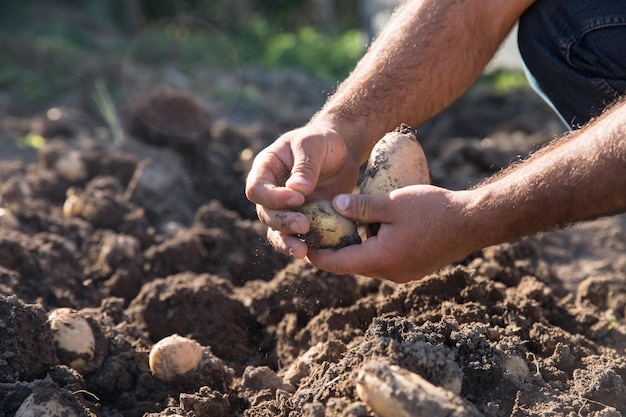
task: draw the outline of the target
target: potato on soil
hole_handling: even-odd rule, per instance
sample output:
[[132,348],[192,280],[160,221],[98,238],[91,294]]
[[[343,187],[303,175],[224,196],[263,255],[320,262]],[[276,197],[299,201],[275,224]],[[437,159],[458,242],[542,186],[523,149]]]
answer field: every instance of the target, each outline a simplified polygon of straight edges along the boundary
[[330,201],[321,199],[314,199],[306,202],[296,210],[308,217],[310,224],[310,228],[309,232],[301,236],[307,245],[314,248],[322,248],[339,249],[351,245],[361,243],[361,239],[357,231],[357,226],[355,222],[340,215],[335,211]]
[[178,376],[182,375],[197,368],[201,361],[203,354],[202,346],[194,340],[175,334],[174,334],[162,339],[153,346],[149,355],[149,365],[152,373],[158,378],[165,381],[169,381],[174,379]]
[[[370,195],[390,192],[397,189],[411,185],[431,183],[431,177],[428,165],[423,149],[418,141],[414,130],[405,124],[403,124],[393,131],[388,133],[376,143],[370,154],[360,188],[360,193]],[[368,228],[372,236],[377,233],[379,224],[372,224]]]
[[87,370],[87,364],[94,359],[95,353],[96,339],[92,328],[87,320],[76,311],[69,308],[59,308],[50,312],[48,317],[53,333],[56,353],[62,363],[80,372]]
[[363,365],[357,376],[356,385],[356,392],[360,399],[364,402],[380,417],[412,417],[417,416],[440,417],[474,417],[480,415],[471,404],[467,403],[458,395],[441,387],[434,385],[419,375],[401,367],[393,365],[386,361],[374,360]]
[[45,389],[40,390],[36,390],[24,400],[15,414],[15,417],[35,417],[39,416],[52,417],[81,417],[91,415],[74,400],[69,393],[64,395],[61,390]]

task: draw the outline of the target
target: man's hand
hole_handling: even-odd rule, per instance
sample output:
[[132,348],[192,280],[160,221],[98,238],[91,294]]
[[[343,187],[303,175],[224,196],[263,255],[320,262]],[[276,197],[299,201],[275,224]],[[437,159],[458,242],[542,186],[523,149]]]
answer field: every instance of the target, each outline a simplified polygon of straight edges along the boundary
[[284,134],[256,157],[247,179],[246,192],[248,199],[257,205],[257,214],[261,222],[268,226],[268,239],[277,250],[303,259],[307,253],[307,246],[293,235],[306,233],[309,229],[308,219],[304,215],[289,210],[299,207],[309,197],[332,199],[334,195],[343,192],[351,192],[355,185],[358,175],[358,162],[349,157],[347,147],[342,136],[333,124],[325,122],[316,122]]
[[517,239],[534,233],[568,225],[580,221],[626,212],[626,101],[618,103],[590,124],[539,150],[526,160],[502,171],[477,187],[466,191],[451,191],[431,186],[419,185],[402,188],[391,193],[370,196],[358,195],[334,197],[334,207],[344,216],[366,223],[382,223],[378,234],[359,245],[350,246],[334,252],[329,250],[309,251],[308,258],[313,264],[337,274],[355,273],[403,282],[419,278],[473,251],[484,247]]
[[359,245],[354,245],[338,250],[309,250],[308,257],[309,261],[319,267],[337,274],[357,274],[386,279],[397,282],[406,282],[420,278],[457,259],[473,249],[472,245],[480,245],[479,243],[461,240],[468,239],[467,229],[468,223],[463,215],[471,192],[461,191],[456,192],[437,187],[425,185],[418,185],[399,189],[387,194],[371,195],[338,195],[333,201],[336,210],[344,216],[363,223],[382,223],[378,233]]

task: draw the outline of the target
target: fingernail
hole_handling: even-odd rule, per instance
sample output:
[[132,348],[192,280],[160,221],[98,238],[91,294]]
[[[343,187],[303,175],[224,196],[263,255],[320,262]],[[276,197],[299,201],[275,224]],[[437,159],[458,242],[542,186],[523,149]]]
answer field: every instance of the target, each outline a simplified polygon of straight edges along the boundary
[[349,196],[344,194],[341,194],[336,197],[334,202],[336,206],[338,209],[343,211],[347,210],[348,206],[349,206],[350,200]]

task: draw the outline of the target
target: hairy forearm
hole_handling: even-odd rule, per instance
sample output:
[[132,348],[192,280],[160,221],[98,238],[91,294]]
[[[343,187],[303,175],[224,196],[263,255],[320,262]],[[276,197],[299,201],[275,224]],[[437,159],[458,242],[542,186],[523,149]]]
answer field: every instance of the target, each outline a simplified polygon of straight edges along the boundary
[[360,163],[364,162],[374,142],[401,123],[419,125],[440,111],[461,95],[479,75],[519,16],[534,1],[478,0],[411,0],[400,8],[349,77],[339,88],[313,120],[329,120],[338,124],[351,149],[354,158]]
[[506,170],[495,178],[468,192],[476,197],[475,204],[469,206],[465,214],[468,221],[476,230],[470,231],[481,240],[473,245],[479,247],[512,240],[529,234],[571,224],[580,221],[626,212],[626,103],[620,103],[584,128],[548,146],[525,161]]

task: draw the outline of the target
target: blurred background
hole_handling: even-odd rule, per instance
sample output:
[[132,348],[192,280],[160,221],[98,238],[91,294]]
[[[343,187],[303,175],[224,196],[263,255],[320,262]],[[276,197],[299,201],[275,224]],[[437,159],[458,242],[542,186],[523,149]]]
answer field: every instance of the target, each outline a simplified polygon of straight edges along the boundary
[[[348,75],[374,36],[401,0],[101,0],[3,0],[0,6],[0,105],[10,104],[14,110],[48,107],[52,103],[82,100],[84,105],[98,107],[94,101],[128,102],[157,86],[167,85],[178,89],[183,88],[221,101],[212,108],[213,112],[229,114],[235,101],[251,110],[265,101],[257,83],[246,83],[246,73],[251,67],[260,70],[295,70],[313,79],[326,81],[331,88]],[[515,85],[525,83],[517,65],[515,45],[504,50],[502,65],[490,66],[507,73],[498,82]]]

